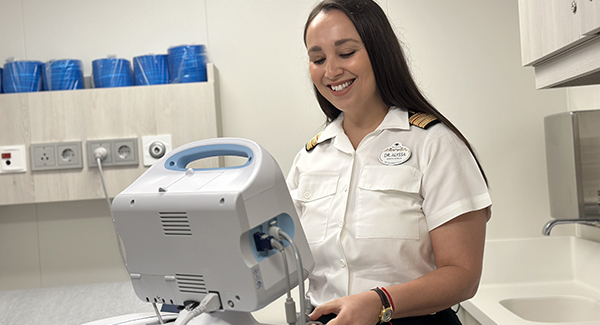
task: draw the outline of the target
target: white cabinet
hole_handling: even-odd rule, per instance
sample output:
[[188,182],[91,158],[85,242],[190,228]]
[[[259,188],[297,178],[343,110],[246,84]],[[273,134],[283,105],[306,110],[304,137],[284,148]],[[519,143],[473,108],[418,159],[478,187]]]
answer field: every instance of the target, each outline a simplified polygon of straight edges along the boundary
[[580,0],[583,6],[582,10],[583,12],[582,33],[586,35],[598,34],[600,31],[600,0]]
[[535,70],[537,88],[547,88],[594,84],[600,83],[600,0],[519,0],[519,8],[522,54],[522,62],[524,66],[533,66]]

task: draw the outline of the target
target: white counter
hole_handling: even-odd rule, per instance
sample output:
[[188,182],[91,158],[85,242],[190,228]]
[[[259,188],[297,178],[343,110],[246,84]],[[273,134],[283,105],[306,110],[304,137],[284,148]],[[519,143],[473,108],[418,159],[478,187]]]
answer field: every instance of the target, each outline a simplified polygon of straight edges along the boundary
[[[535,324],[574,324],[581,325],[600,324],[600,259],[600,244],[574,237],[546,237],[533,239],[487,241],[484,261],[484,270],[480,287],[476,296],[461,305],[473,318],[483,325],[506,324],[516,325]],[[505,305],[519,312],[520,316],[512,312]]]

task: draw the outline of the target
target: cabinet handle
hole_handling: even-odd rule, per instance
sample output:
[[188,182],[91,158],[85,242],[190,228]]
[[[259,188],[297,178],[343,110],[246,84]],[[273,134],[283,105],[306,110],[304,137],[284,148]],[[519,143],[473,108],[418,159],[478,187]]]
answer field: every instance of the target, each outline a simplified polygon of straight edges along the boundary
[[577,4],[575,0],[573,0],[571,6],[571,8],[574,15],[577,11]]

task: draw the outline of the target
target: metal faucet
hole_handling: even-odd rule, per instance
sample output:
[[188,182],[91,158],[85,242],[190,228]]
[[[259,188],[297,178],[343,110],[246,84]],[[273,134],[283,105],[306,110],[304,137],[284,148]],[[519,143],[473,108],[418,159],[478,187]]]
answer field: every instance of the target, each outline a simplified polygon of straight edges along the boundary
[[557,219],[547,222],[543,228],[543,235],[549,236],[551,231],[554,226],[564,224],[580,224],[592,226],[600,228],[600,218],[581,218],[579,219]]

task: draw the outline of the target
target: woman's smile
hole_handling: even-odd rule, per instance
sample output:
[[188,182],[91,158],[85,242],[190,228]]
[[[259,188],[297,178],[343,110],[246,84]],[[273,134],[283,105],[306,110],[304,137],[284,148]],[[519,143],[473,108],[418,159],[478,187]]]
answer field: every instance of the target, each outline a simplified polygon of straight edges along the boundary
[[348,89],[353,84],[355,79],[353,79],[348,81],[347,81],[337,85],[333,84],[328,85],[328,89],[329,88],[333,91],[334,95],[342,95],[338,93]]

